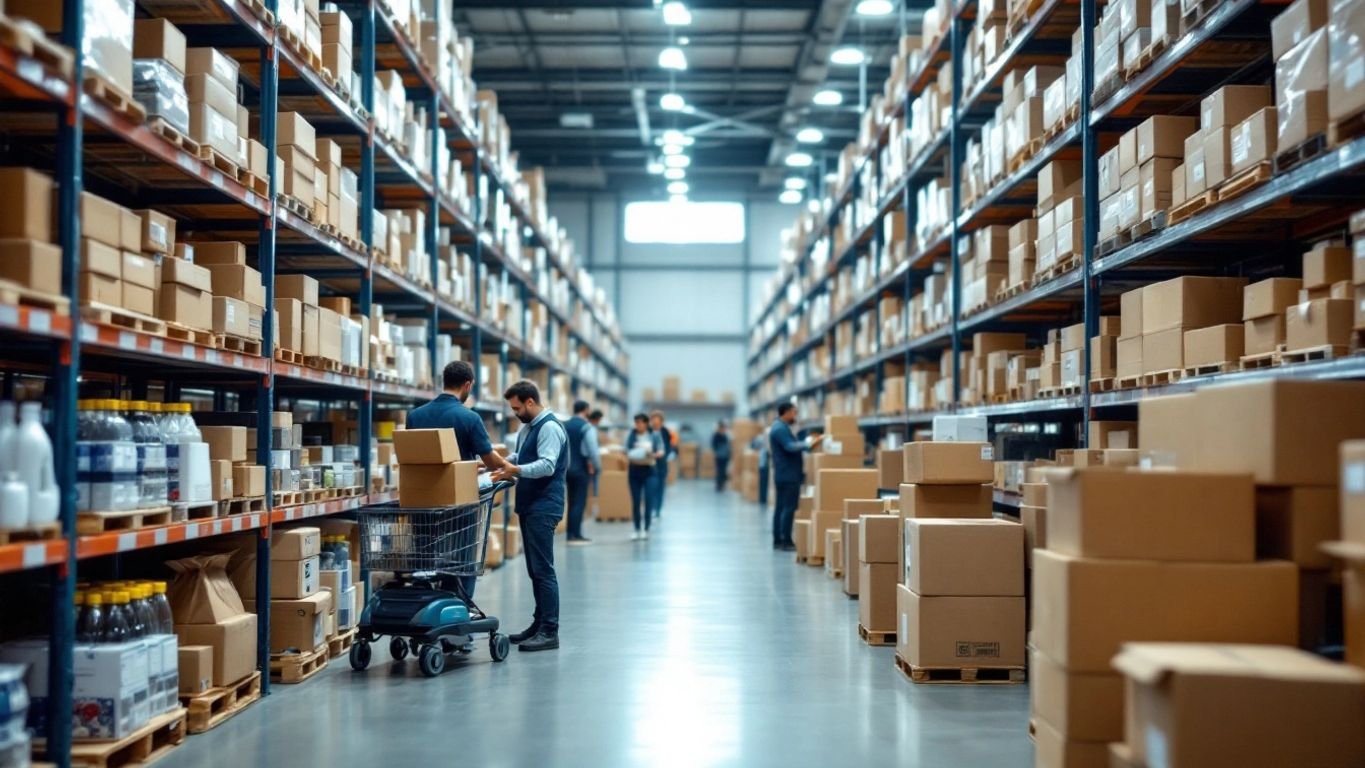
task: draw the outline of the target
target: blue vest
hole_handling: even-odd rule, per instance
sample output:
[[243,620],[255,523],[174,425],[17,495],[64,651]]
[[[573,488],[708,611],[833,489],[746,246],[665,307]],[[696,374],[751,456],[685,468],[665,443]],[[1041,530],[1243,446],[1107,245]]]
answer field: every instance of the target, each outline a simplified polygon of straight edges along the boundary
[[583,454],[583,442],[585,429],[591,428],[588,421],[580,416],[576,415],[564,424],[567,432],[568,462],[568,473],[577,477],[587,476],[587,462]]
[[[521,516],[533,513],[550,513],[557,517],[562,516],[565,506],[565,478],[567,470],[569,441],[565,440],[555,461],[555,468],[552,475],[540,478],[519,478],[516,490],[516,513]],[[559,422],[551,415],[544,419],[526,427],[517,454],[518,463],[523,466],[538,460],[538,435],[541,428],[550,421]]]

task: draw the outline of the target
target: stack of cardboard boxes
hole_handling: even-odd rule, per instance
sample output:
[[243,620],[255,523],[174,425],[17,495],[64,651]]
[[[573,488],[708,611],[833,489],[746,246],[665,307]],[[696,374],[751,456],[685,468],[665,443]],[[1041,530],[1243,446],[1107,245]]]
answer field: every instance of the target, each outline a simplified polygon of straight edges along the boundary
[[[927,518],[971,519],[991,517],[993,500],[992,483],[994,478],[993,449],[990,443],[974,441],[952,442],[939,440],[934,442],[912,442],[905,445],[905,482],[900,486],[899,503],[900,520]],[[971,417],[938,417],[944,419],[943,429],[936,429],[936,435],[941,437],[948,433],[947,421],[956,419],[962,427],[964,437],[980,432],[984,438],[984,425],[979,430]],[[897,528],[897,582],[905,573],[903,529]]]
[[188,102],[185,84],[186,68],[186,40],[184,34],[166,19],[135,19],[133,43],[133,96],[145,109],[150,120],[159,119],[184,136],[190,134]]
[[9,214],[0,220],[0,278],[45,294],[54,295],[61,292],[61,249],[53,244],[54,224],[53,216],[54,184],[48,175],[29,168],[0,168],[0,196]]
[[[1100,205],[1099,239],[1106,240],[1150,219],[1173,205],[1174,179],[1181,157],[1185,156],[1186,146],[1203,148],[1203,138],[1194,117],[1159,115],[1150,118],[1122,135],[1118,144],[1102,155],[1098,161]],[[1226,129],[1220,136],[1226,141]],[[1214,143],[1219,149],[1225,145]]]
[[1330,347],[1333,353],[1343,353],[1352,343],[1357,308],[1352,300],[1353,253],[1351,249],[1334,241],[1322,241],[1303,255],[1303,281],[1295,305],[1285,308],[1285,351],[1293,353]]
[[596,518],[601,521],[628,521],[632,519],[631,508],[631,497],[628,478],[628,462],[625,453],[618,449],[608,449],[604,447],[602,451],[602,472],[598,479],[597,488],[598,493]]
[[[188,558],[167,563],[176,575],[168,590],[175,631],[179,641],[180,680],[194,693],[202,693],[204,680],[211,688],[235,685],[257,670],[257,615],[246,609],[237,587],[227,573],[232,552]],[[250,567],[250,594],[254,597],[254,554]]]
[[[271,547],[270,650],[272,654],[307,654],[318,651],[335,632],[335,606],[332,591],[322,589],[320,565],[321,533],[318,528],[309,526],[279,531],[272,536]],[[252,601],[246,600],[250,610]]]
[[[1192,354],[1190,359],[1202,366],[1238,361],[1242,353],[1241,334],[1220,326],[1236,325],[1239,332],[1245,278],[1236,278],[1186,276],[1152,284],[1123,294],[1121,298],[1121,337],[1116,343],[1116,372],[1121,380],[1138,367],[1145,375],[1185,370],[1187,345]],[[1140,338],[1132,335],[1136,328],[1140,328]],[[1213,329],[1202,333],[1188,333],[1200,329]]]
[[283,194],[293,197],[309,211],[316,211],[317,177],[317,142],[315,129],[301,114],[294,112],[279,112],[277,116],[277,153],[284,163]]
[[456,506],[478,502],[479,496],[477,474],[478,460],[463,461],[452,429],[405,429],[394,432],[394,445],[399,467],[399,505],[406,508],[424,508]]
[[[195,330],[212,331],[214,324],[214,306],[212,288],[212,273],[205,267],[182,258],[167,257],[162,259],[160,266],[160,290],[157,303],[157,314],[162,320]],[[234,328],[239,326],[244,329],[249,321],[249,314],[234,318]]]
[[353,64],[353,25],[349,15],[342,11],[324,11],[319,15],[321,40],[321,58],[323,67],[331,73],[342,85],[342,91],[349,92],[354,69]]
[[199,242],[192,245],[195,263],[208,269],[212,291],[212,328],[215,333],[242,339],[260,341],[262,337],[265,292],[260,273],[246,264],[246,246],[239,242],[222,241],[218,242]]
[[186,70],[185,87],[189,102],[189,116],[190,136],[203,147],[210,147],[223,158],[238,166],[248,166],[241,148],[248,136],[246,109],[237,102],[237,88],[239,72],[238,61],[216,48],[189,48],[186,52]]
[[862,515],[858,522],[858,574],[856,584],[851,586],[855,589],[859,603],[859,634],[870,644],[885,645],[896,631],[896,591],[898,580],[900,521],[896,515]]

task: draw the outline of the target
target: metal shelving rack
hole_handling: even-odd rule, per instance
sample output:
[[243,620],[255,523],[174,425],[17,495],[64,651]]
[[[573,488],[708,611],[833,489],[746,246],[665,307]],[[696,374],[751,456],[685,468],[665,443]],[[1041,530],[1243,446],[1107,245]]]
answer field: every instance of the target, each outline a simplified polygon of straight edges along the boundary
[[[376,132],[372,119],[376,68],[401,70],[410,99],[427,106],[432,149],[443,127],[450,148],[468,168],[492,178],[491,192],[514,202],[513,188],[479,145],[479,132],[455,110],[379,0],[341,2],[354,22],[356,62],[362,78],[361,113],[304,65],[270,23],[235,0],[203,0],[219,20],[181,24],[190,44],[221,46],[242,65],[242,92],[270,158],[276,155],[276,111],[299,111],[324,135],[342,143],[345,165],[360,168],[360,251],[274,203],[277,187],[273,175],[265,198],[81,92],[82,70],[78,54],[72,79],[56,75],[35,59],[0,43],[0,93],[11,103],[52,118],[31,132],[47,147],[57,186],[58,243],[62,249],[62,288],[70,313],[21,304],[0,304],[0,337],[23,348],[26,358],[5,368],[48,377],[45,393],[61,495],[61,538],[0,544],[0,575],[22,572],[50,584],[51,690],[46,741],[51,761],[70,765],[75,584],[81,561],[232,533],[257,531],[257,605],[269,605],[269,547],[272,525],[350,511],[396,498],[394,492],[383,492],[145,529],[84,535],[76,534],[75,460],[77,391],[87,374],[145,397],[149,381],[159,383],[167,399],[179,398],[182,389],[212,393],[218,410],[234,395],[240,411],[257,411],[257,454],[269,468],[271,413],[278,399],[344,403],[356,409],[361,445],[370,444],[377,407],[413,405],[432,397],[434,389],[376,379],[373,364],[364,378],[273,360],[275,275],[301,272],[316,277],[324,294],[353,296],[365,316],[377,300],[393,315],[427,318],[433,378],[436,333],[451,332],[471,355],[477,378],[482,353],[498,353],[502,374],[514,360],[531,371],[568,375],[573,395],[588,387],[616,414],[625,414],[628,383],[623,342],[611,316],[599,311],[562,255],[519,202],[510,207],[525,245],[544,249],[571,291],[567,308],[541,294],[533,277],[503,255],[484,221],[491,204],[474,190],[472,211],[464,211],[436,188],[438,152],[433,151],[431,168],[422,173]],[[252,356],[83,321],[78,304],[81,191],[90,188],[117,201],[165,211],[204,239],[235,239],[250,244],[266,290],[262,355]],[[508,334],[483,315],[481,303],[469,312],[371,258],[371,209],[420,206],[428,215],[427,245],[435,278],[437,226],[451,226],[455,243],[470,254],[475,287],[491,273],[506,272],[519,286],[521,299],[542,301],[570,338],[570,360],[562,361],[530,348],[524,312],[519,334]],[[81,51],[83,0],[62,0],[64,46]],[[477,392],[473,407],[492,420],[502,422],[501,392]],[[263,670],[268,659],[269,610],[259,613],[258,662]],[[365,488],[370,488],[370,461],[363,461]],[[115,159],[132,152],[141,162]],[[266,499],[273,499],[268,471]]]
[[[856,375],[876,370],[880,387],[883,364],[895,360],[908,366],[920,356],[959,351],[974,332],[998,330],[1026,331],[1038,342],[1047,329],[1085,321],[1088,339],[1096,333],[1102,310],[1116,311],[1118,294],[1133,287],[1189,272],[1267,276],[1297,272],[1296,260],[1306,240],[1340,230],[1347,216],[1365,204],[1365,139],[1357,138],[1325,152],[1241,196],[1209,208],[1154,235],[1097,257],[1099,155],[1125,131],[1152,114],[1197,112],[1199,98],[1225,82],[1265,82],[1270,75],[1269,20],[1285,6],[1264,0],[1233,0],[1217,5],[1193,28],[1167,46],[1146,69],[1097,102],[1092,100],[1094,27],[1099,18],[1096,0],[1044,0],[1028,21],[1013,33],[1005,52],[962,99],[961,68],[955,68],[952,122],[915,157],[907,158],[898,200],[910,223],[916,218],[912,190],[941,170],[943,155],[951,156],[952,214],[946,233],[926,243],[802,340],[792,341],[791,328],[816,296],[827,290],[837,269],[852,263],[869,243],[859,234],[841,252],[832,254],[826,274],[812,274],[812,253],[854,199],[850,189],[832,196],[819,225],[754,319],[749,360],[749,410],[755,418],[764,418],[781,402],[847,388]],[[892,346],[884,347],[828,375],[798,378],[810,349],[831,343],[837,324],[867,309],[876,317],[878,297],[898,289],[908,303],[935,260],[959,274],[956,238],[986,224],[1009,223],[1032,215],[1035,176],[1045,164],[1058,157],[1080,157],[1085,204],[1082,266],[965,317],[955,312],[949,324]],[[1015,66],[1065,58],[1059,39],[1068,39],[1079,23],[1082,34],[1082,84],[1078,118],[1049,141],[1032,157],[965,209],[960,200],[962,148],[997,102],[1004,73]],[[1365,378],[1365,355],[1334,360],[1186,378],[1174,384],[1091,393],[1085,384],[1078,395],[1033,401],[951,406],[952,412],[978,414],[1002,421],[1052,420],[1082,425],[1150,397],[1186,391],[1210,382],[1278,377]],[[892,115],[906,114],[906,102],[920,93],[944,60],[961,60],[963,39],[976,10],[976,0],[957,2],[953,18],[928,49],[918,72],[911,74]],[[909,429],[932,420],[933,412],[862,417],[864,429]],[[892,209],[880,208],[862,231],[877,229],[871,243],[881,252],[880,219]],[[877,179],[901,169],[881,169],[876,147],[857,168],[872,162]],[[791,383],[759,397],[760,387],[785,375]],[[1252,244],[1262,263],[1249,262],[1236,246]],[[957,402],[962,376],[954,358],[953,401]],[[1083,382],[1088,384],[1092,367],[1087,344],[1083,360]],[[960,288],[954,279],[952,307],[960,306]],[[1087,429],[1081,428],[1078,443],[1084,445]],[[884,125],[877,147],[887,141]]]

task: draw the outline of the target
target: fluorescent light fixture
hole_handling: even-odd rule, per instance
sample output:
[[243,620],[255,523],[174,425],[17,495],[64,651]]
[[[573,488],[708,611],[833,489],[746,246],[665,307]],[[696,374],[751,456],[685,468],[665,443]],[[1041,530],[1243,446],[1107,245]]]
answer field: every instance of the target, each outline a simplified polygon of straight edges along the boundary
[[667,145],[690,146],[695,142],[694,138],[676,129],[668,129],[662,132],[661,140],[662,144]]
[[689,191],[689,184],[684,181],[676,181],[668,183],[667,190],[671,195],[686,195]]
[[592,113],[586,112],[565,112],[560,115],[560,126],[564,128],[585,129],[592,129],[594,126],[594,118]]
[[658,175],[664,173],[665,168],[662,163],[656,160],[652,160],[647,163],[647,172],[652,175]]
[[688,63],[684,52],[680,47],[670,46],[661,50],[658,57],[658,67],[669,70],[682,71],[688,69]]
[[862,0],[855,6],[856,14],[864,16],[885,16],[890,14],[894,11],[895,7],[894,3],[889,0]]
[[788,189],[782,192],[778,198],[780,203],[790,205],[799,204],[802,200],[802,195],[800,191]]
[[800,191],[804,190],[807,186],[807,182],[804,178],[796,177],[790,177],[785,180],[784,185],[786,189]]
[[824,133],[818,128],[809,127],[801,129],[797,132],[795,137],[798,142],[814,144],[824,141]]
[[684,204],[688,202],[688,197],[684,194],[676,194],[670,195],[669,202],[676,204]]
[[665,144],[660,148],[665,156],[678,155],[683,154],[685,148],[681,145],[675,144]]
[[684,3],[675,0],[671,0],[662,5],[663,20],[666,25],[673,26],[686,26],[691,24],[692,20],[692,16],[689,10]]
[[786,157],[785,164],[790,167],[799,168],[809,167],[813,163],[813,159],[810,154],[803,152],[793,152]]
[[671,181],[676,181],[685,179],[686,173],[683,168],[668,167],[663,172],[664,178]]
[[817,199],[813,198],[807,201],[807,208],[812,213],[819,213],[821,209],[821,202]]
[[843,96],[841,92],[833,89],[824,89],[815,93],[813,97],[813,103],[819,106],[823,106],[832,107],[841,105],[843,101]]
[[660,97],[659,104],[661,108],[666,111],[683,111],[686,107],[686,102],[682,95],[674,92],[669,92],[664,94]]
[[690,164],[690,157],[684,154],[678,154],[674,155],[668,155],[664,157],[664,163],[667,167],[680,169],[687,168]]
[[855,66],[864,63],[865,59],[865,54],[861,49],[849,46],[835,49],[832,53],[830,59],[831,63],[838,65],[849,66]]

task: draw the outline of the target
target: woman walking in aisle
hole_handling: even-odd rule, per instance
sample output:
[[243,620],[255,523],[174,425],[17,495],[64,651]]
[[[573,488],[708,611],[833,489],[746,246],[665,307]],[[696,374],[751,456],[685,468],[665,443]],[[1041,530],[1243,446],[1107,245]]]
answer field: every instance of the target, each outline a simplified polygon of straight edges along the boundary
[[717,493],[725,491],[729,463],[731,456],[731,440],[727,430],[727,423],[722,420],[718,422],[716,430],[713,434],[711,444],[715,465],[715,489]]
[[628,476],[634,529],[631,536],[632,540],[647,539],[653,512],[654,495],[651,486],[655,478],[655,464],[665,454],[661,436],[649,428],[649,419],[646,414],[640,413],[634,416],[634,428],[627,438],[625,447],[629,464]]

